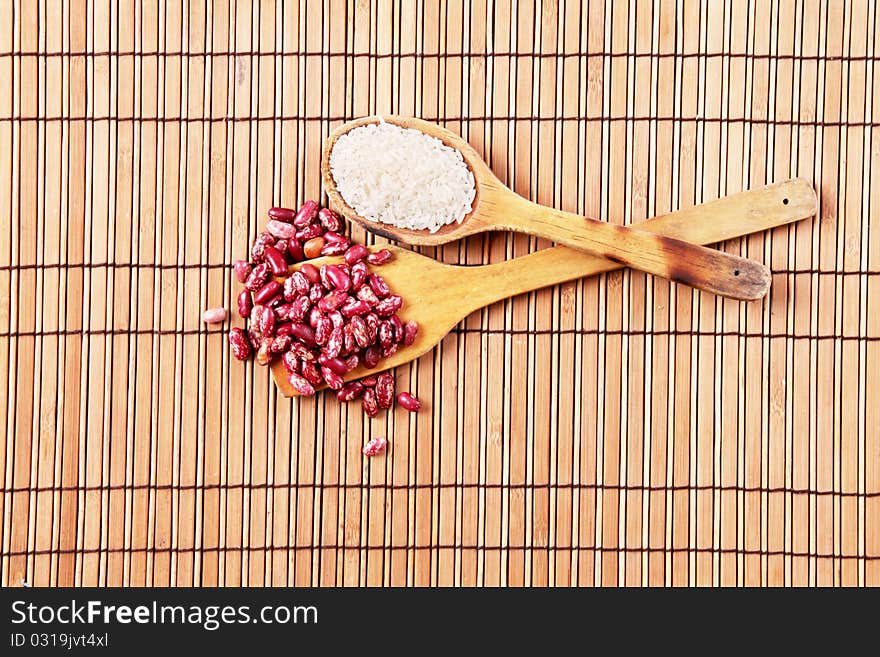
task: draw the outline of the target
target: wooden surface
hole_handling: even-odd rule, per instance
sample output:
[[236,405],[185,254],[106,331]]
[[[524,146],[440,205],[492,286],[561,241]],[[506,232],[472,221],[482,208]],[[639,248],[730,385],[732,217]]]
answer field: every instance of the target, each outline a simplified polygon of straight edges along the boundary
[[[265,2],[119,3],[0,2],[0,247],[0,418],[3,427],[0,568],[4,585],[108,584],[521,585],[880,585],[880,199],[878,19],[872,2],[778,2],[647,2]],[[344,120],[380,112],[422,116],[464,135],[506,185],[535,202],[621,224],[799,175],[819,192],[820,218],[724,244],[727,251],[761,260],[773,269],[772,293],[762,304],[739,304],[632,272],[613,272],[520,296],[469,316],[431,353],[397,372],[398,384],[425,399],[428,412],[413,416],[401,410],[371,422],[327,396],[292,402],[278,394],[268,371],[231,360],[221,332],[199,324],[204,307],[230,304],[236,288],[228,265],[243,254],[271,206],[319,196],[321,141]],[[449,263],[495,263],[548,246],[525,236],[490,235],[423,252]],[[385,433],[391,442],[388,457],[364,461],[359,449],[369,437]]]

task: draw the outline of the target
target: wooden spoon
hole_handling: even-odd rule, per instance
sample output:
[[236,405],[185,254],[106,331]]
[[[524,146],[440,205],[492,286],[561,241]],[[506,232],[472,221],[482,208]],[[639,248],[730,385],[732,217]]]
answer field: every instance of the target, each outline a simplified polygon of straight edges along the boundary
[[371,232],[404,243],[426,246],[440,245],[477,233],[495,230],[507,230],[531,234],[653,274],[716,294],[741,300],[754,300],[765,296],[769,289],[770,273],[767,266],[747,259],[644,230],[625,227],[564,212],[534,203],[518,195],[504,185],[469,144],[454,133],[430,122],[410,117],[385,116],[386,122],[406,128],[413,128],[436,138],[460,152],[475,177],[476,191],[472,212],[459,223],[446,224],[436,232],[400,228],[366,219],[349,206],[338,191],[330,167],[330,154],[338,138],[352,129],[378,122],[378,117],[366,117],[345,123],[334,131],[325,142],[322,158],[322,179],[332,208]]
[[[399,350],[372,371],[359,367],[343,377],[350,380],[395,367],[417,358],[436,346],[453,327],[473,311],[504,298],[587,276],[620,268],[621,264],[563,247],[554,247],[508,261],[482,266],[463,266],[449,265],[401,248],[391,247],[395,260],[375,269],[386,279],[393,291],[406,300],[399,314],[403,321],[414,320],[421,326],[414,345]],[[776,227],[814,215],[818,209],[816,196],[808,181],[796,179],[755,190],[744,192],[639,223],[642,230],[703,244],[713,243]],[[271,367],[281,393],[289,397],[296,394],[288,382],[284,365],[277,358]],[[341,260],[337,257],[312,260],[315,265]]]

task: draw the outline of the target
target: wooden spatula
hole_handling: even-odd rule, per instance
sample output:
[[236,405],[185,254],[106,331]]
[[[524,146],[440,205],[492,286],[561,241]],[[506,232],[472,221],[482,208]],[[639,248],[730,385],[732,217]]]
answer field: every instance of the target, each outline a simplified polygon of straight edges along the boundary
[[[357,368],[345,376],[346,381],[355,379],[414,360],[437,345],[450,330],[471,312],[501,299],[544,287],[619,268],[620,264],[563,247],[548,248],[533,254],[490,265],[469,267],[444,264],[402,248],[386,247],[394,251],[394,260],[377,268],[394,292],[402,296],[406,302],[399,314],[403,321],[416,320],[421,327],[414,344],[381,361],[375,370]],[[641,230],[704,244],[709,244],[772,228],[814,215],[818,209],[816,196],[808,181],[796,179],[759,189],[741,193],[652,219],[639,224]],[[289,397],[296,394],[288,382],[283,364],[277,359],[271,367],[281,393]],[[322,258],[310,261],[317,265],[327,262],[338,262],[341,258]]]
[[720,251],[706,248],[667,234],[658,234],[638,228],[624,227],[564,212],[534,203],[518,195],[501,182],[473,148],[456,134],[434,123],[410,117],[386,116],[383,121],[405,128],[415,129],[440,140],[446,145],[459,151],[474,177],[476,193],[471,212],[459,223],[448,224],[434,233],[424,230],[405,229],[365,219],[349,206],[338,191],[330,166],[330,155],[337,140],[349,131],[378,121],[378,117],[366,117],[346,123],[333,132],[325,142],[322,159],[322,180],[332,208],[371,232],[400,242],[417,245],[438,245],[480,232],[503,230],[527,233],[631,267],[712,293],[740,300],[755,300],[767,295],[770,283],[769,269],[763,264]]

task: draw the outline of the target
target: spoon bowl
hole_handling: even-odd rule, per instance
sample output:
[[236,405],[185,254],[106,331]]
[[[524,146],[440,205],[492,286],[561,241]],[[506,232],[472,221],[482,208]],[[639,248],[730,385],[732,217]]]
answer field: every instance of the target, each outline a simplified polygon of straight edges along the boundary
[[409,229],[369,220],[350,207],[338,191],[335,180],[330,169],[330,156],[335,143],[341,136],[354,129],[379,122],[379,118],[374,116],[360,118],[341,125],[329,135],[324,144],[321,168],[323,185],[328,196],[331,208],[370,232],[394,241],[421,246],[436,246],[462,239],[475,234],[497,229],[492,217],[493,211],[497,206],[497,193],[511,193],[495,175],[469,143],[454,133],[434,123],[412,117],[382,116],[384,122],[404,128],[412,128],[438,139],[446,145],[460,152],[466,164],[474,176],[476,192],[471,211],[460,221],[444,225],[435,232]]

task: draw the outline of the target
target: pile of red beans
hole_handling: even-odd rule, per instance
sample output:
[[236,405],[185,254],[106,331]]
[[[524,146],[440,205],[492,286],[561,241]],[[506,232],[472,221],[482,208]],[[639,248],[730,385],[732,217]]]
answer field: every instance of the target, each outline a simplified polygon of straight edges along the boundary
[[[387,372],[346,383],[342,377],[360,365],[372,369],[399,349],[413,344],[419,328],[416,322],[403,322],[398,315],[404,300],[392,292],[384,279],[369,268],[387,263],[394,256],[386,249],[370,252],[364,245],[354,244],[341,232],[342,222],[336,213],[308,200],[298,211],[275,207],[270,209],[266,230],[258,235],[252,246],[249,261],[239,260],[234,265],[235,277],[245,286],[238,298],[238,313],[249,322],[246,331],[235,326],[228,334],[234,358],[245,361],[255,352],[257,364],[267,365],[279,357],[286,368],[290,384],[299,395],[314,395],[317,389],[325,385],[336,391],[339,400],[347,402],[359,399],[366,414],[374,418],[381,409],[391,409],[395,398],[394,376]],[[409,411],[419,411],[421,404],[417,398],[405,391],[396,396],[398,403]],[[291,273],[289,266],[320,256],[344,256],[338,264],[315,265],[306,261]]]

